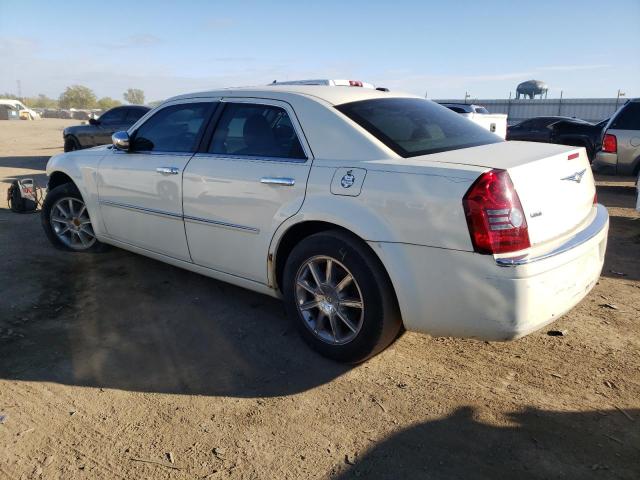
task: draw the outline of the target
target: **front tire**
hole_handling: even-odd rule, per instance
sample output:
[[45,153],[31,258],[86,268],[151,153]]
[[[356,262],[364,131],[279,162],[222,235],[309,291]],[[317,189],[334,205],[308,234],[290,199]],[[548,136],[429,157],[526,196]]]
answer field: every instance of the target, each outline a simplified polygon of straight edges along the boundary
[[56,248],[67,251],[80,252],[97,252],[104,251],[107,246],[97,240],[85,203],[80,193],[72,183],[67,183],[56,187],[48,192],[43,204],[41,214],[41,223],[47,237]]
[[372,357],[388,346],[398,335],[402,327],[399,311],[390,281],[381,263],[362,241],[347,233],[335,230],[310,235],[296,246],[288,257],[284,272],[283,289],[286,310],[289,316],[297,325],[302,337],[310,346],[323,355],[341,362],[357,363]]
[[78,141],[75,137],[69,136],[65,138],[64,147],[64,152],[69,152],[73,151],[78,150],[80,149],[80,145]]

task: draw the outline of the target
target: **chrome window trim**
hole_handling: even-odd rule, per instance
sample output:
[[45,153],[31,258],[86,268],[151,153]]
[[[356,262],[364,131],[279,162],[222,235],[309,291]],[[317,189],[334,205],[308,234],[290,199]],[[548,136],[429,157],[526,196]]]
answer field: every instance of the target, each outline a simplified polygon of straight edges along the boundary
[[100,205],[116,207],[134,211],[138,211],[164,217],[175,219],[182,219],[184,215],[170,212],[147,208],[123,203],[115,202],[107,200],[100,200],[99,203]]
[[513,267],[525,265],[555,257],[575,248],[589,241],[601,232],[607,224],[609,217],[607,209],[602,204],[597,204],[596,209],[596,214],[592,222],[585,228],[570,238],[565,242],[550,252],[534,257],[523,256],[509,257],[503,257],[495,259],[496,264],[501,267]]
[[202,152],[199,152],[194,155],[200,157],[209,157],[222,159],[241,160],[259,162],[268,162],[291,163],[302,164],[306,163],[309,159],[298,159],[282,157],[272,157],[248,155],[226,154]]
[[175,151],[177,152],[167,151],[124,151],[116,149],[112,149],[118,154],[129,155],[144,155],[169,156],[167,155],[174,156],[182,156],[189,157],[193,156],[195,152],[181,152]]

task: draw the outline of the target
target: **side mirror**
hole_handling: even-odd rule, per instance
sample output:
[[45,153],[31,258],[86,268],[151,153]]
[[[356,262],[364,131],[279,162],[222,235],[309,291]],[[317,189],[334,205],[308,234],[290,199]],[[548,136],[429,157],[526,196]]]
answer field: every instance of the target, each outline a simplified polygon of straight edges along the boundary
[[91,117],[93,118],[89,118],[88,122],[90,123],[88,124],[95,126],[99,125],[100,122],[95,118]]
[[112,142],[116,149],[124,151],[128,151],[130,147],[130,141],[128,133],[125,131],[117,131],[112,136]]

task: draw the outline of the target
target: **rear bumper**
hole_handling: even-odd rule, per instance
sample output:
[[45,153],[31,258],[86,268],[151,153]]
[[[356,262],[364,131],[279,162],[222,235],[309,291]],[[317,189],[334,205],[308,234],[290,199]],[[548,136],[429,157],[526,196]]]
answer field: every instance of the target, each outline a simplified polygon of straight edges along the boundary
[[542,327],[563,315],[583,299],[599,279],[605,254],[609,221],[606,209],[599,204],[592,221],[588,226],[548,254],[532,257],[518,257],[508,266],[492,256],[404,244],[372,244],[387,266],[397,295],[406,329],[442,336],[470,337],[485,340],[509,340],[523,336]]

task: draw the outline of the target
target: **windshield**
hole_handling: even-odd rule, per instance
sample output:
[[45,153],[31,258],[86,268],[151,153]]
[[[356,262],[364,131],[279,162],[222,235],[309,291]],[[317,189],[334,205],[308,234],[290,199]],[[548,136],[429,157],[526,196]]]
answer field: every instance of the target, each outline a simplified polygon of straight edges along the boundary
[[335,107],[364,128],[398,154],[404,157],[410,157],[500,142],[502,139],[462,116],[436,103],[421,98],[393,98],[358,101],[341,105]]

